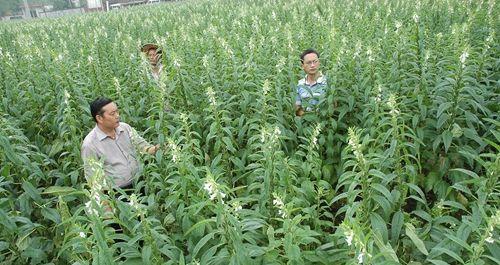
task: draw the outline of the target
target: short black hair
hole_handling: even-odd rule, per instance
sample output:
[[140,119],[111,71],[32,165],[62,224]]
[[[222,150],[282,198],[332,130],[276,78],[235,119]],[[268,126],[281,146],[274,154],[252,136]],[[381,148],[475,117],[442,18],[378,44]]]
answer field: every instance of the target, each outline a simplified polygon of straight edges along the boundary
[[305,50],[301,53],[300,58],[301,63],[303,63],[304,62],[304,58],[307,54],[311,54],[312,53],[316,54],[318,58],[320,57],[319,53],[315,50],[311,48],[306,50]]
[[103,113],[103,112],[102,108],[108,104],[112,103],[114,101],[110,99],[103,97],[99,97],[90,103],[90,108],[91,114],[95,122],[97,122],[96,117],[98,115],[102,115]]

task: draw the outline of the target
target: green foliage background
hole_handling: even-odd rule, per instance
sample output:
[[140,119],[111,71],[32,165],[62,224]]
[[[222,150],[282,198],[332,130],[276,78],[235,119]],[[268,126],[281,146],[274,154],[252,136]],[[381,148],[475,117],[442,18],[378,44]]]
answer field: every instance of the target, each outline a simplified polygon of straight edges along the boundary
[[[500,260],[499,235],[499,82],[498,7],[496,1],[289,1],[188,1],[55,19],[0,24],[0,114],[0,263],[8,264],[358,264],[498,264]],[[79,144],[94,125],[87,104],[98,95],[112,97],[119,105],[122,119],[144,134],[145,138],[166,147],[154,156],[143,156],[144,166],[134,189],[144,189],[146,196],[121,194],[123,202],[96,190],[84,180]],[[295,84],[302,76],[298,56],[303,49],[312,47],[320,51],[323,72],[328,78],[330,89],[317,112],[298,119],[293,110]],[[162,47],[165,74],[158,83],[149,76],[147,60],[138,51],[144,42],[156,42]],[[95,201],[96,194],[117,209],[113,214],[105,214]],[[215,196],[211,199],[206,184],[211,182]],[[88,210],[86,203],[99,210],[97,216]],[[116,223],[123,227],[123,233],[115,232]],[[166,101],[172,111],[165,111]]]

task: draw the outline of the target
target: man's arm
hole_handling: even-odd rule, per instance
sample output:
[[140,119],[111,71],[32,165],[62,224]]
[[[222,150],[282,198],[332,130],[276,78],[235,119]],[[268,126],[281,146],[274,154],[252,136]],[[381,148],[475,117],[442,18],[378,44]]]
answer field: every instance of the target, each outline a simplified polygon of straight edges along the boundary
[[134,128],[130,127],[130,136],[132,143],[132,144],[138,151],[142,153],[155,154],[159,147],[158,145],[152,145],[149,143],[143,138],[142,138]]

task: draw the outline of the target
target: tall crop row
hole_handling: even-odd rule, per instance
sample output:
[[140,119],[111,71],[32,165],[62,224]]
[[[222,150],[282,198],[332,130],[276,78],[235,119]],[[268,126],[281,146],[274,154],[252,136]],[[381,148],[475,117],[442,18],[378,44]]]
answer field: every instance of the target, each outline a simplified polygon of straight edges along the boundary
[[[499,191],[500,161],[498,3],[491,1],[326,1],[259,1],[203,0],[179,2],[70,17],[0,24],[0,264],[252,264],[500,264],[499,228],[500,224]],[[106,195],[100,188],[104,183],[101,165],[93,164],[96,174],[87,180],[83,176],[79,145],[94,125],[87,104],[98,96],[110,97],[118,103],[122,120],[132,125],[147,139],[164,147],[154,156],[142,155],[141,176],[134,185],[136,194],[128,195],[119,189]],[[316,113],[300,119],[294,115],[295,86],[302,73],[298,56],[302,49],[317,48],[330,88]],[[158,82],[150,77],[148,61],[138,50],[143,43],[157,42],[163,50],[164,73]],[[101,208],[101,200],[108,200],[115,212],[106,212]]]

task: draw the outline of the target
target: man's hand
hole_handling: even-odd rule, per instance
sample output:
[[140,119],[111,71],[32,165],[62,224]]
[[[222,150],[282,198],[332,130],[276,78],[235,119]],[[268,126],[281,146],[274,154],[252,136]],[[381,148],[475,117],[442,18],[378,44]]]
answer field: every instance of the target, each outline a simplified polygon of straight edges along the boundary
[[305,112],[304,113],[304,109],[300,106],[296,109],[296,116],[303,116]]
[[149,154],[153,155],[158,151],[159,147],[159,145],[153,145],[155,146],[151,146],[145,151]]

